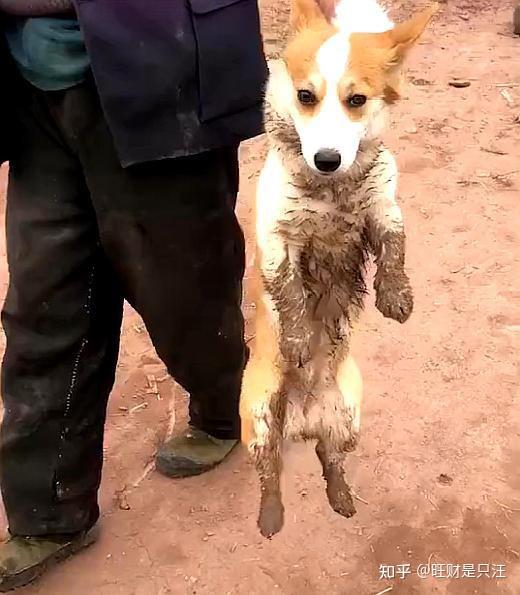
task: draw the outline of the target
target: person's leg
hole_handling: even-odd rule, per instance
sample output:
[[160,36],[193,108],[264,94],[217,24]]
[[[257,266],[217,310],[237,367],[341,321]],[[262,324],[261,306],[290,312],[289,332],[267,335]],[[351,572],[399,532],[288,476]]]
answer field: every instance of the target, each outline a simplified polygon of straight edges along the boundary
[[[217,439],[236,440],[239,436],[239,418],[238,407],[242,373],[246,355],[241,308],[241,289],[244,270],[244,238],[234,212],[238,185],[237,148],[222,149],[187,158],[170,160],[122,169],[107,139],[110,135],[92,92],[90,97],[82,97],[91,113],[90,135],[84,139],[81,155],[89,187],[97,213],[102,243],[120,277],[127,298],[142,316],[158,353],[172,375],[190,394],[190,425]],[[227,454],[232,445],[215,442],[214,447]],[[201,434],[196,433],[189,443],[194,446]],[[185,469],[186,474],[202,469]]]
[[[106,401],[113,382],[118,349],[122,304],[120,291],[99,244],[95,217],[79,164],[64,132],[66,121],[72,118],[65,95],[55,95],[50,108],[45,95],[25,87],[19,98],[18,131],[21,149],[10,165],[7,205],[7,242],[10,282],[2,317],[7,340],[2,372],[2,387],[4,410],[0,444],[2,494],[12,539],[0,547],[0,589],[32,579],[51,558],[64,556],[63,544],[72,541],[68,536],[88,531],[98,519],[97,492],[101,475],[103,431]],[[29,547],[37,536],[47,536],[38,542],[42,547]],[[31,566],[31,573],[19,573],[20,567]]]

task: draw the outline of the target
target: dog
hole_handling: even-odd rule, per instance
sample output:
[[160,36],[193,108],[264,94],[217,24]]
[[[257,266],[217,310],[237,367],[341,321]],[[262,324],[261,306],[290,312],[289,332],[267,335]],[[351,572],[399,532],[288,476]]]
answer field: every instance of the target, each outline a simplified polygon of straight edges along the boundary
[[401,212],[396,200],[397,167],[394,158],[380,140],[390,106],[400,98],[401,64],[437,9],[435,5],[396,25],[376,0],[344,0],[338,4],[330,0],[292,0],[291,13],[292,37],[281,60],[271,62],[265,100],[265,123],[270,148],[259,180],[256,203],[256,254],[252,288],[255,307],[255,328],[250,359],[244,373],[241,402],[242,438],[252,454],[259,475],[261,496],[258,524],[261,534],[269,539],[282,529],[284,512],[280,487],[283,439],[315,440],[331,508],[348,519],[356,512],[343,469],[345,455],[356,447],[360,429],[362,378],[348,347],[366,295],[365,268],[372,254],[377,266],[374,282],[377,307],[384,316],[404,324],[413,310],[413,294],[405,269],[405,235]]

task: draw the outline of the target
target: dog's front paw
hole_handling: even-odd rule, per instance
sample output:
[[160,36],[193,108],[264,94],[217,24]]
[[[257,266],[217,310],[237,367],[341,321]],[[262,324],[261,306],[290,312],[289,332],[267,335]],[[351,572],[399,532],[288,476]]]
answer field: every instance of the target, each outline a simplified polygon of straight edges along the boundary
[[413,309],[413,294],[408,277],[403,271],[384,271],[376,275],[375,285],[376,293],[376,307],[385,317],[390,318],[398,322],[403,323],[410,317]]

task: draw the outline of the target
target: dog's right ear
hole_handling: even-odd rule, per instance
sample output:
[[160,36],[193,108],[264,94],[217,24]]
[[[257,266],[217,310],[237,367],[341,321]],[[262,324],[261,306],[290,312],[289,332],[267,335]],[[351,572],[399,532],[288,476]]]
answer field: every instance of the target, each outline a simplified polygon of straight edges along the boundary
[[336,3],[337,0],[292,0],[291,13],[291,23],[292,29],[296,31],[322,24],[331,22],[335,15]]
[[439,8],[438,4],[435,3],[406,21],[398,24],[393,29],[388,32],[390,43],[390,50],[388,64],[390,67],[395,66],[399,66],[404,59],[411,48],[417,41],[424,31],[426,27]]

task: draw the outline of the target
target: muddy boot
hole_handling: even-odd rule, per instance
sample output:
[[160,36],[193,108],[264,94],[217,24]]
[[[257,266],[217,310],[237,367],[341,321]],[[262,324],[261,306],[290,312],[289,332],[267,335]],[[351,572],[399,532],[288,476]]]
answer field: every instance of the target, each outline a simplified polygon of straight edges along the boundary
[[32,537],[7,536],[6,540],[0,544],[0,592],[7,592],[29,584],[54,565],[92,544],[96,540],[97,532],[95,528],[88,531],[73,535],[62,536]]
[[190,427],[187,432],[166,442],[159,450],[156,462],[156,468],[162,474],[171,478],[181,478],[200,474],[211,469],[220,463],[231,451],[236,445],[238,441],[234,439],[229,440],[217,439],[199,429]]

